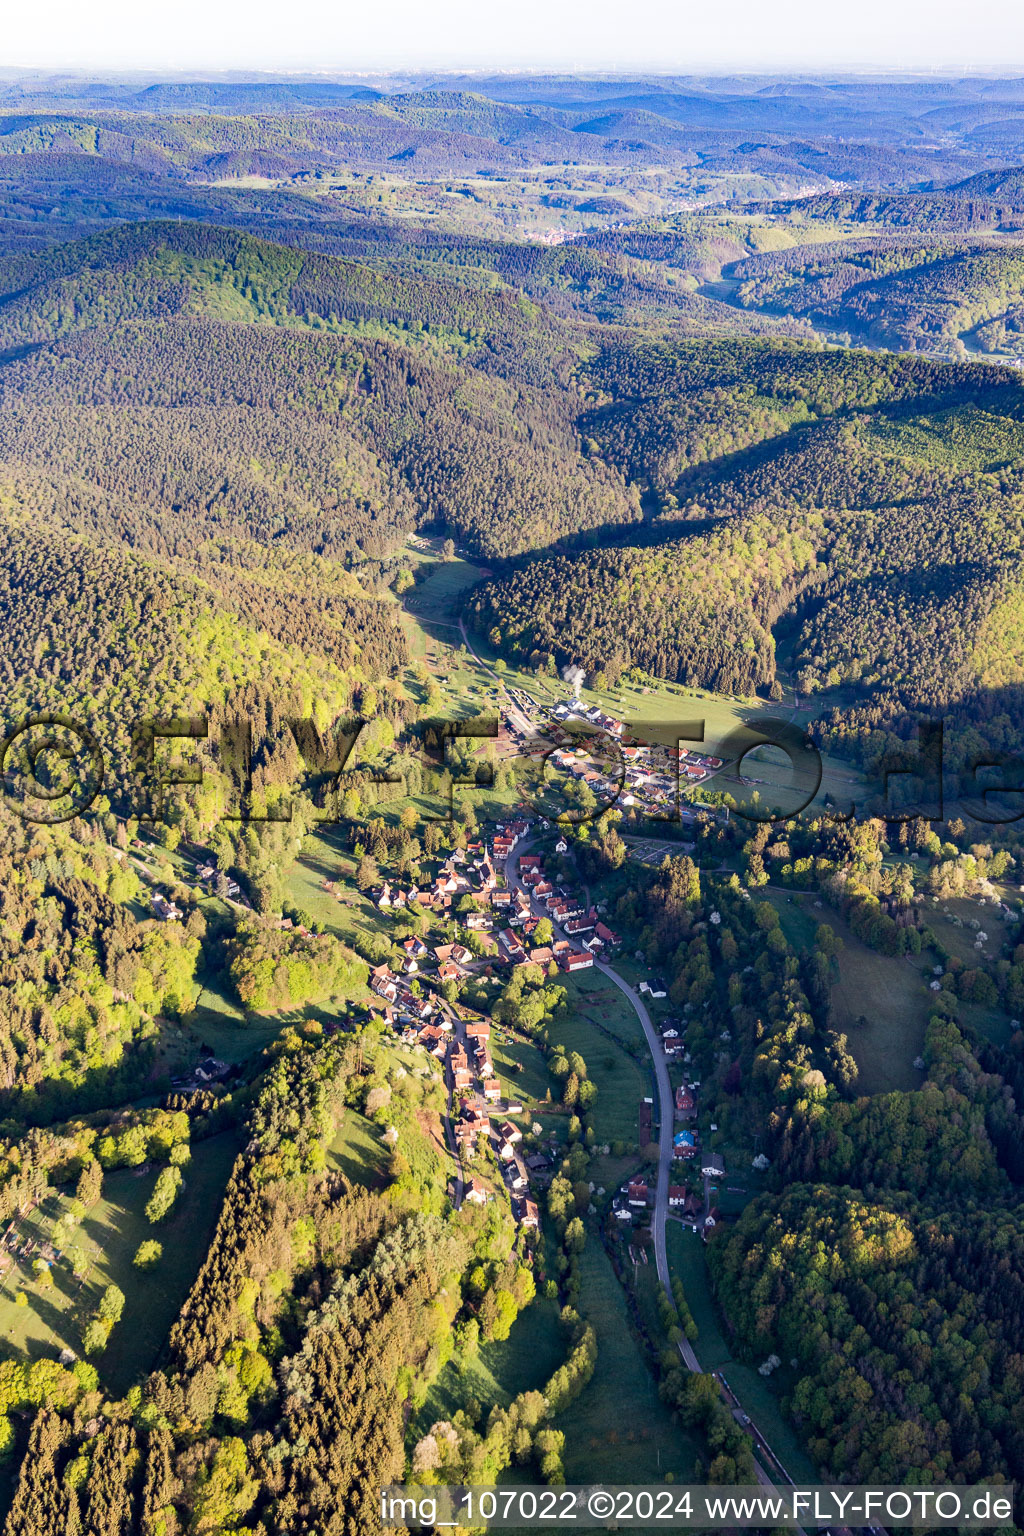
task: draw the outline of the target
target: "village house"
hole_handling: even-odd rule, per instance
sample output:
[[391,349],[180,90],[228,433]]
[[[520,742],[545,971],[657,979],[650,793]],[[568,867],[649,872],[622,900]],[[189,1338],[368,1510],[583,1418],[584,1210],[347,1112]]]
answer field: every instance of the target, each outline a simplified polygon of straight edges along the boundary
[[517,1159],[513,1157],[513,1161],[505,1165],[503,1172],[509,1187],[516,1193],[522,1193],[529,1188],[528,1180],[524,1169]]
[[495,1103],[499,1101],[501,1096],[500,1080],[491,1077],[489,1078],[484,1078],[482,1082],[482,1090],[485,1100],[490,1103]]
[[469,1182],[464,1195],[464,1201],[475,1204],[485,1204],[489,1198],[487,1188],[480,1179],[474,1177]]
[[645,1181],[637,1178],[628,1183],[627,1196],[629,1205],[633,1207],[646,1207],[649,1199],[649,1188]]
[[591,967],[594,962],[594,956],[588,952],[571,950],[563,956],[561,962],[563,970],[569,973]]
[[682,1217],[695,1225],[700,1217],[702,1209],[702,1202],[696,1193],[690,1192],[683,1203]]
[[701,1173],[708,1178],[721,1178],[725,1176],[725,1165],[723,1159],[716,1154],[704,1153],[701,1159]]
[[675,1119],[682,1120],[692,1118],[695,1111],[695,1103],[694,1096],[686,1085],[680,1085],[675,1091]]
[[526,952],[517,935],[510,928],[502,930],[500,936],[500,944],[504,953],[513,964],[521,963],[526,960]]
[[457,943],[435,946],[433,953],[439,964],[453,963],[459,966],[467,964],[473,957],[472,952],[465,946]]
[[530,1230],[537,1230],[539,1226],[539,1212],[536,1203],[528,1198],[524,1198],[518,1201],[514,1209],[514,1214],[519,1224],[523,1227]]
[[436,1009],[432,998],[424,996],[417,997],[410,990],[400,988],[397,999],[397,1005],[400,1011],[422,1021],[429,1019]]
[[668,1186],[668,1203],[670,1207],[679,1207],[683,1206],[687,1198],[688,1192],[685,1186],[673,1185]]
[[479,1136],[489,1133],[489,1119],[483,1111],[471,1106],[465,1109],[455,1128],[455,1135],[460,1145],[471,1151],[475,1150]]
[[392,1003],[396,1001],[398,993],[398,979],[385,962],[370,971],[369,983],[371,990],[377,995]]

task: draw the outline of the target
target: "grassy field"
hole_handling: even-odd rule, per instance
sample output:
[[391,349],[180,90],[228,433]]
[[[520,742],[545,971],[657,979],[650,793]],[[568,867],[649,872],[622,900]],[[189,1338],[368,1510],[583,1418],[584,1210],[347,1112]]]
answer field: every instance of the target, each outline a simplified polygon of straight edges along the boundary
[[388,1154],[377,1127],[354,1109],[346,1108],[340,1130],[327,1150],[328,1165],[342,1172],[350,1182],[362,1184],[369,1188],[382,1187],[386,1181]]
[[[30,1263],[17,1263],[5,1273],[0,1291],[0,1342],[6,1355],[55,1356],[65,1346],[81,1354],[81,1322],[92,1312],[105,1285],[117,1284],[128,1300],[104,1354],[96,1359],[104,1385],[115,1395],[122,1395],[133,1382],[153,1368],[208,1248],[219,1213],[223,1192],[239,1147],[234,1132],[227,1132],[195,1145],[192,1161],[186,1166],[184,1188],[170,1216],[154,1228],[143,1212],[160,1171],[119,1170],[104,1177],[102,1199],[87,1213],[77,1237],[92,1263],[83,1283],[75,1280],[66,1262],[53,1266],[54,1287],[45,1290],[32,1276]],[[43,1238],[60,1204],[54,1195],[19,1224],[21,1237]],[[140,1243],[152,1236],[163,1244],[164,1254],[154,1269],[143,1274],[131,1262]],[[25,1291],[29,1305],[16,1305],[17,1290]]]
[[815,910],[813,903],[816,898],[806,898],[781,886],[767,886],[756,891],[756,900],[767,900],[776,908],[785,937],[797,953],[812,948],[817,928],[823,922],[833,926],[834,913],[824,907]]
[[203,987],[189,1022],[196,1035],[219,1059],[233,1064],[243,1062],[261,1050],[275,1038],[282,1028],[282,1017],[278,1015],[247,1014],[230,995],[220,975],[201,976]]
[[831,987],[832,1028],[847,1034],[849,1047],[860,1069],[857,1091],[871,1094],[899,1089],[908,1090],[920,1086],[923,1074],[912,1065],[923,1048],[929,998],[921,979],[921,961],[886,957],[864,945],[835,910],[827,909],[822,915],[844,942],[839,955],[840,979]]
[[545,1057],[536,1047],[526,1042],[512,1039],[498,1040],[495,1031],[491,1037],[491,1055],[497,1076],[502,1085],[502,1096],[518,1099],[528,1112],[544,1103],[548,1090],[555,1096],[556,1086],[548,1072]]
[[[925,910],[925,920],[945,949],[968,967],[973,968],[996,955],[1007,934],[1007,929],[998,910],[975,899],[953,897],[940,900],[937,904],[927,903]],[[980,933],[987,935],[980,950],[975,947]]]
[[711,1290],[703,1243],[699,1237],[676,1222],[668,1222],[667,1243],[670,1270],[682,1279],[688,1303],[699,1331],[699,1338],[694,1346],[703,1371],[722,1371],[743,1406],[793,1478],[816,1481],[815,1469],[803,1449],[796,1431],[782,1412],[781,1398],[794,1383],[781,1367],[771,1378],[762,1378],[755,1367],[735,1359],[721,1328]]
[[[596,969],[577,972],[567,979],[567,988],[574,1007],[577,1011],[594,1019],[624,1042],[634,1045],[646,1053],[648,1049],[644,1032],[637,1013],[629,1001],[616,986]],[[621,969],[620,961],[616,960],[615,969]]]
[[[325,828],[306,839],[299,857],[288,871],[286,883],[289,900],[308,914],[328,931],[350,944],[357,938],[388,930],[388,920],[381,916],[371,902],[357,891],[353,880],[357,861],[347,847],[343,845],[336,829]],[[345,882],[341,899],[324,889],[324,880]]]
[[579,1052],[587,1063],[588,1075],[599,1091],[591,1117],[598,1143],[625,1142],[631,1146],[636,1145],[639,1102],[644,1096],[653,1092],[650,1072],[616,1042],[596,1027],[597,1022],[622,1037],[625,1033],[615,1005],[621,1001],[621,1011],[632,1019],[642,1044],[639,1022],[626,1001],[603,976],[579,972],[571,980],[569,991],[573,1004],[569,1015],[552,1026],[552,1041]]
[[516,1320],[506,1341],[482,1342],[477,1357],[461,1366],[454,1359],[445,1366],[414,1418],[409,1439],[414,1444],[438,1419],[448,1419],[472,1397],[480,1403],[484,1417],[493,1405],[507,1406],[512,1398],[523,1392],[541,1389],[566,1358],[567,1343],[559,1319],[557,1302],[539,1296]]
[[581,1313],[595,1327],[600,1353],[593,1379],[575,1403],[554,1423],[566,1436],[564,1463],[567,1483],[589,1481],[598,1473],[610,1483],[661,1482],[668,1471],[680,1482],[690,1479],[700,1444],[678,1425],[658,1396],[657,1386],[630,1331],[625,1297],[596,1231],[591,1228],[581,1260],[582,1282]]

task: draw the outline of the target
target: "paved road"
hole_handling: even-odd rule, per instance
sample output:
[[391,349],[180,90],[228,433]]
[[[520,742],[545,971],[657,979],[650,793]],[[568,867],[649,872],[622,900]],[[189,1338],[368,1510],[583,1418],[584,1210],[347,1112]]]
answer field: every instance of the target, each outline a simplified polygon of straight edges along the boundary
[[[652,1228],[659,1281],[671,1295],[666,1242],[666,1227],[668,1212],[668,1188],[671,1174],[674,1103],[667,1063],[659,1037],[644,1003],[630,985],[606,962],[595,959],[595,967],[626,996],[641,1022],[653,1059],[658,1097],[660,1123],[658,1160]],[[518,873],[518,859],[537,839],[525,839],[510,856],[505,865],[506,878],[511,888],[524,889]],[[702,1368],[691,1344],[685,1339],[678,1344],[681,1356],[690,1371],[700,1372]],[[754,1462],[757,1482],[764,1487],[774,1487],[774,1480],[755,1455]],[[768,1450],[767,1444],[751,1424],[746,1426],[758,1443]],[[567,937],[559,925],[553,922],[553,928],[563,937]]]
[[[646,1007],[632,987],[608,963],[595,959],[595,967],[626,996],[641,1022],[653,1059],[658,1096],[660,1126],[659,1135],[659,1152],[652,1228],[659,1281],[671,1295],[666,1242],[666,1227],[668,1211],[668,1188],[671,1173],[674,1103],[667,1063],[660,1040]],[[511,888],[524,889],[518,875],[518,860],[535,839],[526,839],[510,856],[505,865],[506,879]],[[680,1354],[689,1370],[699,1373],[702,1369],[691,1344],[685,1339],[679,1343]],[[459,628],[466,648],[480,666],[499,682],[504,682],[475,651],[470,643],[464,621],[460,621]],[[756,1455],[754,1461],[756,1479],[761,1486],[774,1488],[774,1481]],[[750,1425],[757,1446],[772,1454],[762,1436]],[[567,937],[559,924],[553,923],[554,930],[562,937]]]

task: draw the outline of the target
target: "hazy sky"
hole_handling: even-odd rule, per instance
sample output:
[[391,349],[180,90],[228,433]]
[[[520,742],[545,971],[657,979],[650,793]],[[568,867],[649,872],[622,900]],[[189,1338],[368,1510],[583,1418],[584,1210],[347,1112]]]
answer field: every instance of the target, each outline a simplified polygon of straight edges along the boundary
[[708,69],[776,70],[851,69],[1024,71],[1024,7],[1019,0],[793,0],[676,0],[521,0],[499,6],[480,0],[336,0],[179,0],[156,5],[139,0],[50,0],[46,3],[7,0],[0,44],[0,65],[86,68],[321,70],[432,68],[535,68],[688,71]]

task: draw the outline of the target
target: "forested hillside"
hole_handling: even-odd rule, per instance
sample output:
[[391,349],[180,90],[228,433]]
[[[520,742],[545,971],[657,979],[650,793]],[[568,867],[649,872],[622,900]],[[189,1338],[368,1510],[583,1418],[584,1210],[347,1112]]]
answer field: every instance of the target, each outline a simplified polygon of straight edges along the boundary
[[900,349],[963,349],[966,341],[982,352],[1004,352],[1024,323],[1024,248],[1017,244],[942,241],[924,246],[913,240],[890,238],[869,242],[848,242],[751,258],[729,268],[731,278],[740,284],[736,297],[742,305],[811,319],[814,324],[834,332],[849,331],[858,341]]
[[[591,376],[614,399],[593,409],[586,424],[611,461],[650,487],[659,513],[645,525],[642,544],[620,534],[615,549],[533,562],[490,584],[475,598],[479,624],[524,657],[570,661],[591,670],[637,666],[669,678],[741,692],[772,689],[777,680],[773,628],[789,609],[796,614],[795,667],[805,692],[847,684],[867,694],[933,707],[961,697],[978,683],[974,659],[991,613],[1012,589],[1022,534],[1021,463],[1024,458],[1024,400],[1016,379],[977,367],[957,369],[869,354],[730,343],[716,346],[624,350],[604,357]],[[1005,681],[1020,680],[1017,652],[1004,656]]]
[[[1024,849],[1015,824],[968,816],[975,764],[1017,751],[1024,698],[1024,297],[1021,82],[369,77],[356,80],[47,80],[7,73],[0,82],[0,1514],[5,1536],[359,1536],[378,1531],[381,1482],[750,1481],[761,1475],[873,1482],[1024,1479],[1020,1404],[1024,1051]],[[630,750],[631,793],[604,809],[599,775],[564,752],[568,816],[537,815],[522,728],[568,710],[571,678],[592,720],[711,715],[724,733],[773,704],[829,754],[830,785],[803,817],[761,823],[743,816],[736,762],[701,757],[684,827],[644,808],[676,766]],[[944,722],[950,811],[886,821],[882,783],[926,717]]]

